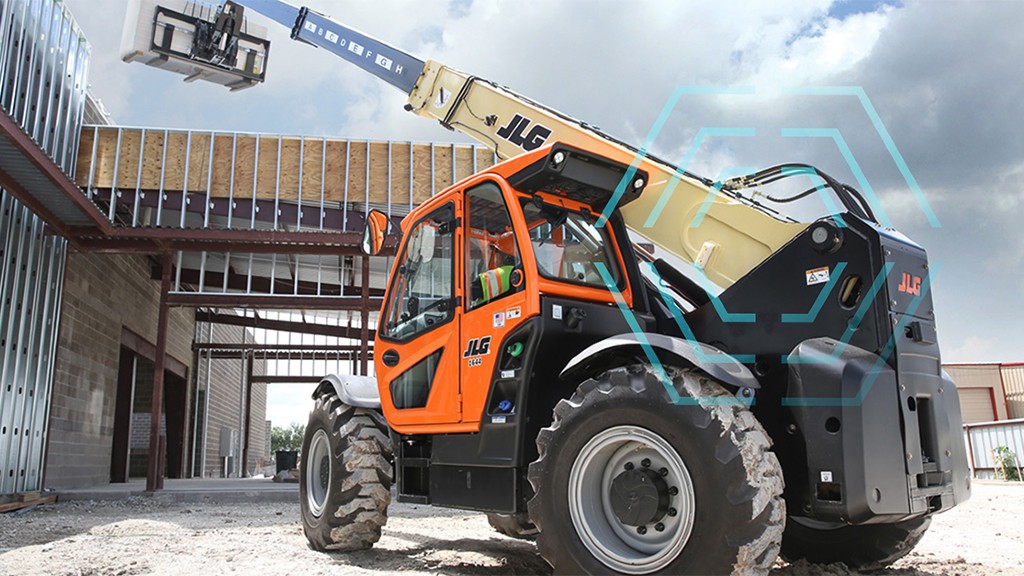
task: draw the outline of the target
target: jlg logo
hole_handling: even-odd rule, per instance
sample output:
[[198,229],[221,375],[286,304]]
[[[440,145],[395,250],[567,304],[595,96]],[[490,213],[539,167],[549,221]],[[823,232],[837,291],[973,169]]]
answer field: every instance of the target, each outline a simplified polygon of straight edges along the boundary
[[488,355],[490,351],[491,336],[469,340],[467,348],[464,352],[463,357],[466,358]]
[[922,279],[921,277],[914,276],[908,273],[903,273],[901,283],[898,287],[898,291],[916,296],[920,294]]
[[516,114],[508,124],[497,131],[498,136],[527,151],[531,151],[540,147],[552,133],[550,129],[540,124],[536,124],[527,132],[532,120]]

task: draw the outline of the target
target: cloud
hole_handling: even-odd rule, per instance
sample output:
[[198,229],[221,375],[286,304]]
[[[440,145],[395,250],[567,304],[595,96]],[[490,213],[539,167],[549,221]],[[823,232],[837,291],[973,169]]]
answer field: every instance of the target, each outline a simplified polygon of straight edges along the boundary
[[999,349],[998,343],[995,339],[976,336],[969,336],[962,339],[953,339],[949,350],[944,356],[943,361],[947,363],[968,362],[999,362],[1005,360],[993,353]]

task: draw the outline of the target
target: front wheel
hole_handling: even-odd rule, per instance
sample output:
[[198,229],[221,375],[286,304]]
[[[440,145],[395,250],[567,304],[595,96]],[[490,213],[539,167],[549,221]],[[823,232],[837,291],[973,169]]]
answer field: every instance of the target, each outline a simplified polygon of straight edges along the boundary
[[309,418],[302,446],[302,464],[300,472],[300,505],[304,532],[311,547],[316,550],[352,551],[370,548],[381,537],[381,529],[387,520],[387,509],[391,500],[392,468],[391,461],[392,449],[385,418],[373,410],[353,407],[344,403],[334,394],[327,394],[318,398]]
[[847,525],[833,525],[797,517],[789,517],[783,538],[781,554],[786,561],[793,562],[803,559],[811,563],[822,564],[841,562],[856,570],[874,570],[883,568],[910,553],[923,537],[932,520],[929,515],[891,524]]
[[539,458],[529,468],[529,479],[537,495],[529,503],[530,516],[540,530],[537,548],[558,574],[767,574],[778,553],[785,517],[782,474],[766,433],[750,412],[718,384],[689,371],[670,369],[671,384],[664,385],[650,366],[640,365],[610,371],[581,385],[572,398],[557,403],[552,424],[538,435]]

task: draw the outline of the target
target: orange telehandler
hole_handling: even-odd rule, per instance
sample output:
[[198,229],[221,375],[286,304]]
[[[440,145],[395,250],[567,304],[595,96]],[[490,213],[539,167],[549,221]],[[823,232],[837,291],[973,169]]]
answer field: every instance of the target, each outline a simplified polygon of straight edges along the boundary
[[[434,119],[491,147],[503,161],[437,194],[405,217],[375,340],[375,378],[332,374],[317,387],[302,450],[301,509],[305,534],[316,550],[355,550],[371,546],[380,536],[394,487],[399,501],[485,511],[496,529],[514,537],[536,538],[540,554],[561,574],[765,574],[778,556],[878,569],[911,551],[934,515],[968,499],[970,487],[956,386],[941,369],[925,250],[879,223],[858,191],[807,165],[787,164],[715,184],[486,80],[407,54],[312,11],[273,0],[235,0],[220,9],[239,22],[246,7],[292,28],[292,38],[327,49],[409,94],[407,110]],[[742,193],[795,175],[811,175],[843,208],[811,223],[795,222]],[[363,251],[378,254],[393,225],[375,210],[368,215]],[[656,247],[652,253],[635,243],[639,237]]]

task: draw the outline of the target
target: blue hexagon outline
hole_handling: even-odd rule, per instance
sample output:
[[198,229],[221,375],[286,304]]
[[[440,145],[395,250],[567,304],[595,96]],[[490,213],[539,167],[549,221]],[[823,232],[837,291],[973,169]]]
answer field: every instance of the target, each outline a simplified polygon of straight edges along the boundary
[[[604,225],[620,201],[640,164],[671,114],[683,94],[750,94],[756,92],[752,86],[677,86],[667,101],[650,130],[643,146],[638,149],[630,165],[603,211],[597,223],[599,227]],[[786,91],[796,94],[825,95],[855,95],[862,106],[933,228],[939,227],[940,223],[925,198],[917,182],[862,87],[797,87]],[[640,339],[646,355],[656,368],[659,378],[675,403],[683,403],[688,400],[679,396],[664,369],[618,290],[612,285],[610,273],[598,267],[631,328]],[[815,129],[788,129],[795,135],[831,136],[861,185],[868,190],[884,217],[884,209],[873,193],[853,155],[838,129],[818,129],[819,133],[814,133]],[[671,184],[662,195],[644,227],[649,227],[660,214],[658,207],[662,207],[682,176],[683,168],[678,165]],[[911,315],[930,288],[931,277],[938,270],[932,269],[924,280],[921,293],[912,300],[908,311]],[[883,362],[894,351],[896,334],[901,333],[899,324],[907,321],[908,315],[903,315],[878,361]],[[862,402],[873,382],[873,377],[860,392],[854,401]],[[889,272],[884,266],[871,288],[878,286],[879,278],[886,278]],[[812,399],[818,402],[844,403],[850,399]],[[703,138],[695,138],[690,150],[695,153],[695,145],[701,142]],[[730,129],[717,129],[728,136]],[[707,132],[702,128],[698,136]],[[787,129],[783,129],[783,136],[787,136]]]

